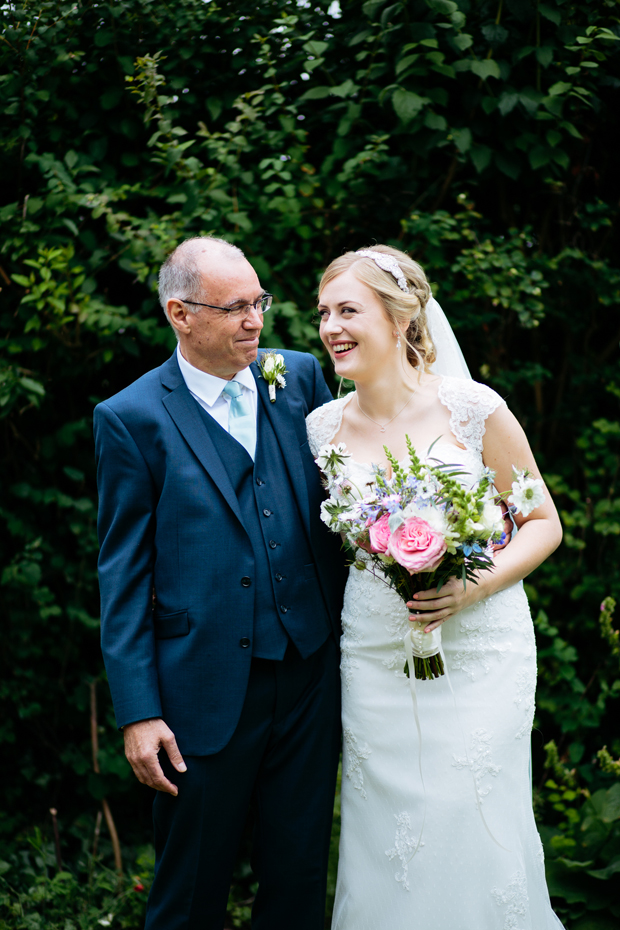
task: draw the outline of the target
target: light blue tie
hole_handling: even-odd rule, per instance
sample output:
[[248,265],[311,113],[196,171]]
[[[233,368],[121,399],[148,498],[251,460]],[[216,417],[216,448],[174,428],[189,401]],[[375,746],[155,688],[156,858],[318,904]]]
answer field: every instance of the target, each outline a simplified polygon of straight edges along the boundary
[[231,399],[229,414],[229,434],[245,447],[252,459],[254,458],[256,443],[256,418],[240,384],[232,379],[223,389],[222,394],[227,394]]

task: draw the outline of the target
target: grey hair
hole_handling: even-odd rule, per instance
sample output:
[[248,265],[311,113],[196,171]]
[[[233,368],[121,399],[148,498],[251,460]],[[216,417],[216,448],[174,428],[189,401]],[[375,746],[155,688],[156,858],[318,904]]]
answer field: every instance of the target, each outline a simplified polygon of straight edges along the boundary
[[[168,300],[175,298],[198,301],[204,294],[204,277],[199,268],[198,261],[200,256],[214,248],[222,251],[231,258],[241,259],[246,258],[241,249],[223,239],[210,236],[188,238],[183,242],[166,258],[159,272],[159,301],[170,323],[167,307]],[[199,308],[188,305],[189,312],[197,312]]]

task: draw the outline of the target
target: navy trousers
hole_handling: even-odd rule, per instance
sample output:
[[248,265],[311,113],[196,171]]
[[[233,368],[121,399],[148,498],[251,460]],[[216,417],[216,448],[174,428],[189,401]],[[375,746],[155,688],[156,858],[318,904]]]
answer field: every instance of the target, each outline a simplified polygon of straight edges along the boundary
[[250,679],[240,722],[227,747],[212,756],[184,757],[189,771],[181,775],[172,771],[166,757],[162,761],[167,774],[179,788],[178,797],[158,792],[154,804],[156,860],[154,881],[149,900],[145,930],[223,930],[233,866],[250,804],[257,813],[252,864],[259,886],[252,912],[252,927],[257,930],[319,930],[323,928],[331,820],[340,745],[340,705],[339,650],[331,635],[318,651],[303,661],[291,644],[282,662],[253,658]]

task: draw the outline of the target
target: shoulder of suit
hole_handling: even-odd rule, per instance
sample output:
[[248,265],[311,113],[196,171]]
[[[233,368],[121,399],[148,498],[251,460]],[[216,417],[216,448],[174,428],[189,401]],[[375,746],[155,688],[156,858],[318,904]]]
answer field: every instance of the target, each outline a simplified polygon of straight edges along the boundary
[[160,372],[161,366],[146,373],[122,390],[103,401],[103,403],[118,413],[122,410],[128,410],[143,406],[151,401],[156,393],[158,397],[162,392],[162,388]]

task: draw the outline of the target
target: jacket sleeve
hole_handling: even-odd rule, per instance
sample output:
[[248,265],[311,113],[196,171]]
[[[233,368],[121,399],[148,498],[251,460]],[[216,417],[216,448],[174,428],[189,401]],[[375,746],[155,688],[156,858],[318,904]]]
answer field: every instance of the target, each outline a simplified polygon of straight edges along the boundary
[[101,597],[101,636],[102,648],[118,726],[162,715],[156,667],[152,601],[153,582],[155,515],[157,495],[152,475],[139,449],[126,426],[113,410],[105,402],[95,409],[94,426],[99,498],[98,530],[100,549],[98,568]]

